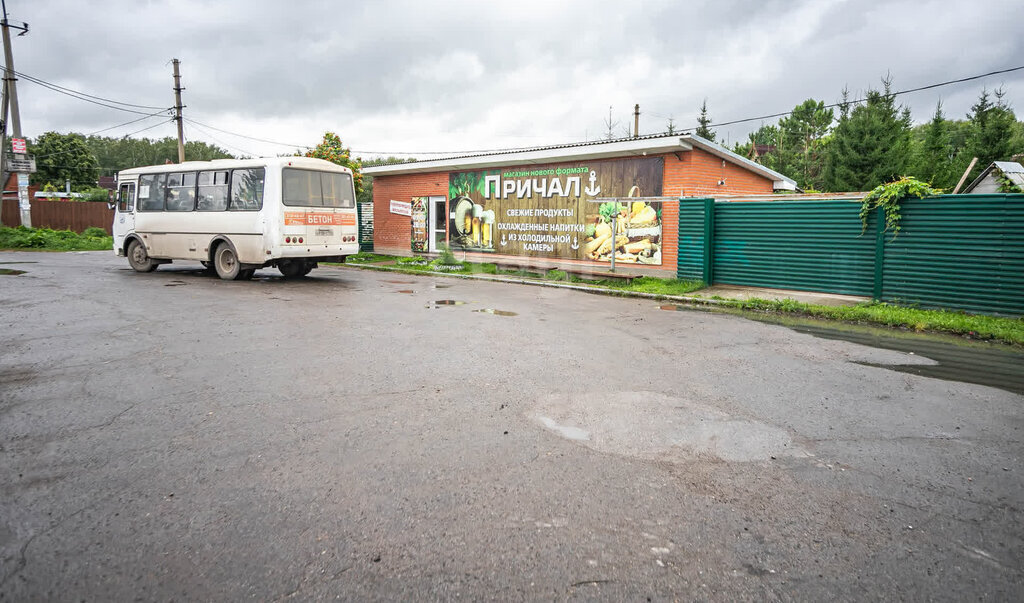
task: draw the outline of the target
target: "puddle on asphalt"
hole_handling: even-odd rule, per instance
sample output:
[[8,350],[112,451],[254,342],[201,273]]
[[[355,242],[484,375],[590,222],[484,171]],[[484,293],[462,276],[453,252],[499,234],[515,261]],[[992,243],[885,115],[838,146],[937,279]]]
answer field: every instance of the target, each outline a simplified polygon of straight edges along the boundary
[[[989,386],[1024,395],[1024,352],[1005,344],[969,340],[953,335],[922,333],[879,327],[823,321],[806,318],[772,315],[733,310],[712,309],[709,311],[737,315],[763,323],[780,325],[795,331],[824,339],[845,341],[872,347],[908,353],[933,360],[936,364],[898,364],[860,363],[865,365],[933,378]],[[662,305],[661,310],[706,311],[702,309],[675,305]]]
[[431,286],[433,287],[431,288],[438,289],[446,289],[451,287],[451,285],[435,284]]
[[183,281],[170,281],[172,282],[165,283],[164,286],[166,287],[179,286],[186,285],[187,283]]
[[501,316],[517,316],[518,314],[514,312],[488,308],[484,309],[472,310],[476,313],[483,313]]
[[4,265],[25,264],[32,264],[39,263],[36,261],[12,261],[8,262],[0,262],[0,265]]
[[18,275],[25,274],[27,271],[12,269],[4,268],[0,268],[0,275]]
[[414,284],[414,282],[412,281],[387,280],[386,280],[383,282],[394,284],[403,284],[407,285],[410,284]]
[[455,306],[464,305],[467,303],[463,301],[453,300],[437,300],[430,304],[424,306],[429,309],[434,309],[445,306]]
[[397,293],[407,294],[411,294],[414,293],[414,290],[410,290],[407,289],[403,290],[398,290]]

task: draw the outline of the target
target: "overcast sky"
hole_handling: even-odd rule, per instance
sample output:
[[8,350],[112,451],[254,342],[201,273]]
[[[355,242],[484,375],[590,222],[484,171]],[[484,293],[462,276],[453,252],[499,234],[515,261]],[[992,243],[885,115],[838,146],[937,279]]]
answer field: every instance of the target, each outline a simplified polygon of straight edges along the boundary
[[[618,136],[632,123],[633,104],[640,103],[640,134],[662,132],[671,116],[677,128],[692,128],[705,97],[713,121],[721,122],[786,111],[809,97],[835,103],[845,85],[857,97],[890,73],[897,91],[1024,65],[1024,2],[995,0],[977,6],[951,0],[875,2],[810,0],[604,1],[431,2],[427,0],[379,2],[224,0],[5,0],[11,22],[29,22],[30,34],[13,38],[15,69],[29,76],[92,95],[138,105],[173,106],[171,58],[180,58],[186,119],[186,139],[214,143],[235,154],[276,155],[295,148],[259,142],[212,129],[296,145],[316,145],[325,130],[335,131],[357,155],[448,152],[567,143],[604,137],[610,105]],[[47,131],[92,133],[142,116],[73,99],[23,79],[18,85],[24,135],[33,137]],[[948,117],[964,118],[981,89],[1003,86],[1013,109],[1024,112],[1024,72],[1020,71],[902,96],[918,123],[928,120],[940,98]],[[174,124],[153,117],[101,133],[119,137],[156,124],[135,136],[175,136]],[[734,144],[761,123],[720,128],[719,138]]]

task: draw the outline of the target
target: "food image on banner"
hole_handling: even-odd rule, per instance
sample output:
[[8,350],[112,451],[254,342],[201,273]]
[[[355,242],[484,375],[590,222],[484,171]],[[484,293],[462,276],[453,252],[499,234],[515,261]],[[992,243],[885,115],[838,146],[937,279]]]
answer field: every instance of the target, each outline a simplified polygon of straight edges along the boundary
[[413,197],[411,211],[411,250],[415,252],[426,252],[428,248],[427,215],[427,197]]
[[[585,162],[449,173],[449,243],[453,249],[543,258],[571,259],[607,262],[615,249],[617,261],[655,265],[661,265],[661,202],[640,197],[659,197],[662,192],[663,158],[637,158],[633,159]],[[609,197],[637,199],[616,209],[614,203],[600,204],[591,199]],[[617,237],[611,238],[611,215],[619,215]]]
[[[661,265],[661,201],[640,199],[625,202],[611,202],[601,203],[594,212],[587,215],[587,224],[585,250],[586,259],[602,262],[610,262],[614,247],[615,262]],[[612,237],[612,219],[615,215],[615,235]]]

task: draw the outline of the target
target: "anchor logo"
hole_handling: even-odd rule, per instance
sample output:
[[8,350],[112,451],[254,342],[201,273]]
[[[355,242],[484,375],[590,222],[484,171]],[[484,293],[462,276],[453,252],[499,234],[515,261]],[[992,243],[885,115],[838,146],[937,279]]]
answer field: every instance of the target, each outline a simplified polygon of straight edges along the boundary
[[502,233],[500,244],[503,247],[507,245],[507,241],[506,238],[505,233]]
[[574,236],[573,241],[571,248],[574,250],[578,250],[579,246],[578,239],[579,238]]
[[589,185],[584,192],[590,196],[594,196],[598,195],[601,191],[601,187],[596,185],[597,176],[595,171],[591,170],[589,180]]

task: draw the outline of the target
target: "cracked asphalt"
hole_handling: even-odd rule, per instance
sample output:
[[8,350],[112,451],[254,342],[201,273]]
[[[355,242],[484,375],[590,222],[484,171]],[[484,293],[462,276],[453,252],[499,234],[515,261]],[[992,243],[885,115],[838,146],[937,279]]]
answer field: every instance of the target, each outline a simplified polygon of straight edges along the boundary
[[885,365],[930,364],[928,357],[818,337],[737,316],[703,311],[660,311],[657,302],[496,283],[326,267],[294,282],[262,269],[253,282],[223,282],[184,262],[139,275],[110,253],[0,253],[0,266],[26,271],[0,278],[0,601],[433,599],[542,600],[1018,600],[1024,588],[1023,396],[1005,390],[890,370]]

